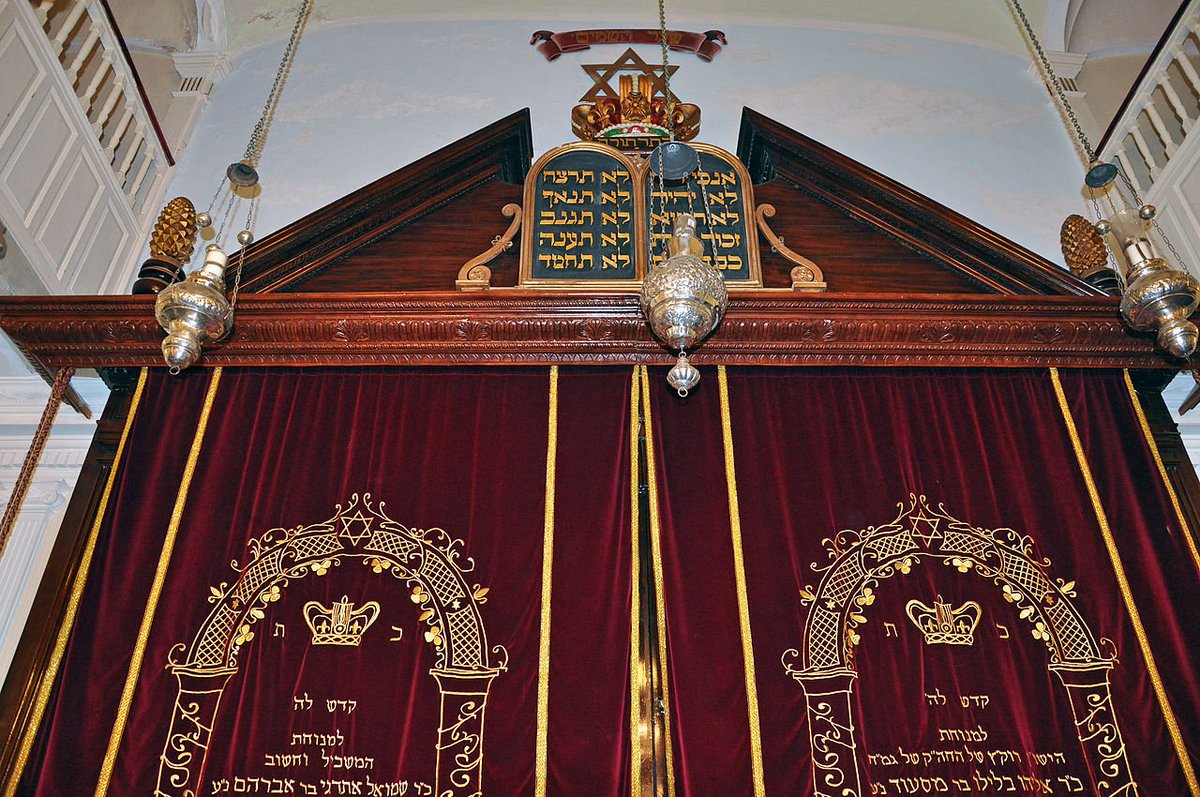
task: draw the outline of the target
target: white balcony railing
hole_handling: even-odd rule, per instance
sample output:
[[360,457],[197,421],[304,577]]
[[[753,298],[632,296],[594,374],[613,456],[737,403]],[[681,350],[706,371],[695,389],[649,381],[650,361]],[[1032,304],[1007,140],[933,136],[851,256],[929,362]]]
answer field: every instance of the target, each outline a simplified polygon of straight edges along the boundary
[[1200,203],[1200,99],[1200,0],[1193,0],[1180,11],[1103,140],[1099,155],[1102,160],[1115,160],[1143,199],[1160,207],[1159,225],[1179,251],[1185,266],[1194,274],[1200,276],[1200,222],[1195,209]]
[[0,0],[0,173],[0,218],[8,225],[10,238],[22,249],[38,279],[50,293],[94,293],[126,290],[122,282],[159,205],[171,163],[104,6],[99,0]]

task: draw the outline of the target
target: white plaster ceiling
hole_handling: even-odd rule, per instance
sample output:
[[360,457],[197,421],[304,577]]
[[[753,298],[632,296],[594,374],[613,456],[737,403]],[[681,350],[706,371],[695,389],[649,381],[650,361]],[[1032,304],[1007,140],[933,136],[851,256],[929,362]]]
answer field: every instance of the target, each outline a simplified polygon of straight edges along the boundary
[[[668,25],[713,27],[735,24],[828,24],[857,28],[907,29],[1008,47],[1019,43],[1003,0],[974,1],[948,0],[753,0],[749,2],[731,0],[666,0]],[[372,19],[471,20],[503,20],[528,19],[536,27],[551,26],[557,22],[612,24],[657,28],[657,4],[652,0],[606,0],[602,2],[548,2],[544,0],[443,0],[431,3],[426,0],[315,0],[312,21],[318,24],[341,23]],[[296,0],[266,0],[260,3],[226,3],[229,46],[236,52],[263,41],[287,35],[295,16]],[[1041,18],[1047,0],[1026,0],[1032,13]]]
[[[1025,49],[1005,0],[734,0],[667,0],[668,23],[673,26],[770,25],[823,25],[864,30],[886,30],[962,40],[1022,53]],[[525,0],[315,0],[309,26],[341,25],[376,20],[530,20],[531,30],[560,23],[656,27],[658,6],[651,0],[607,0],[603,3]],[[196,44],[198,6],[223,3],[227,48],[234,55],[289,34],[300,0],[109,0],[125,38],[138,45],[177,51],[191,50]],[[1102,55],[1151,51],[1181,0],[1025,0],[1021,3],[1047,49]]]
[[1149,52],[1154,48],[1180,4],[1180,0],[1138,0],[1134,3],[1127,0],[1071,0],[1068,15],[1068,34],[1066,42],[1068,51],[1096,56]]
[[138,46],[176,52],[191,50],[196,42],[197,12],[194,0],[110,0],[109,4],[122,35],[128,42]]
[[[978,42],[984,45],[1018,51],[1023,47],[1004,0],[744,0],[667,0],[666,13],[670,27],[738,25],[827,25],[854,29],[904,31],[938,37]],[[531,30],[560,23],[657,27],[657,4],[651,0],[606,0],[602,2],[550,2],[543,0],[352,0],[315,0],[310,25],[350,24],[374,20],[530,20]],[[192,49],[196,37],[197,0],[109,0],[125,36],[138,43],[176,51]],[[299,0],[224,0],[227,46],[234,55],[260,44],[287,36],[293,23]],[[1069,0],[1024,0],[1022,6],[1039,25],[1047,16],[1047,8]],[[1118,0],[1085,0],[1091,2],[1118,4]],[[1140,0],[1149,4],[1163,0]]]

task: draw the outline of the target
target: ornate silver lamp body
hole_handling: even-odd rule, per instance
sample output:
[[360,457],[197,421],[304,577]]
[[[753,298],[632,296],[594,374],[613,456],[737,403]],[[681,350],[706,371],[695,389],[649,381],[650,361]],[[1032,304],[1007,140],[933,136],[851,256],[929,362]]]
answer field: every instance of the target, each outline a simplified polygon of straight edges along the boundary
[[1148,236],[1145,222],[1154,215],[1152,206],[1135,209],[1126,205],[1114,215],[1105,231],[1111,233],[1119,246],[1117,260],[1123,268],[1126,286],[1120,306],[1121,314],[1133,329],[1156,331],[1159,345],[1176,357],[1187,358],[1197,349],[1198,329],[1187,317],[1200,305],[1200,282],[1185,272],[1171,268],[1156,252]]
[[168,333],[162,344],[164,359],[172,373],[177,373],[195,363],[200,357],[203,344],[218,341],[227,335],[232,328],[233,320],[230,304],[225,295],[224,275],[228,256],[214,243],[207,248],[204,263],[184,280],[170,285],[158,293],[155,308],[155,315],[158,322]]
[[698,382],[701,374],[687,361],[686,352],[708,336],[719,323],[728,306],[728,290],[720,273],[702,260],[703,246],[696,233],[696,219],[688,214],[680,214],[676,219],[672,237],[668,244],[668,258],[664,263],[652,269],[643,282],[640,297],[642,310],[656,336],[669,347],[680,352],[677,362],[668,375],[668,382],[684,397]]

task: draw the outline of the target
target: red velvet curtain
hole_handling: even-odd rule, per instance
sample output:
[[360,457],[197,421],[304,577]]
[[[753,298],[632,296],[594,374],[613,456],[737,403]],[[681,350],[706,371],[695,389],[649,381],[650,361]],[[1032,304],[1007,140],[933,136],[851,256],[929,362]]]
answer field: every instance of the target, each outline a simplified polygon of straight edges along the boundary
[[[1101,526],[1049,372],[731,369],[728,374],[729,459],[716,371],[685,401],[674,397],[657,373],[650,374],[662,526],[674,772],[678,794],[767,794],[1111,793],[1132,778],[1145,794],[1186,794],[1189,788],[1167,715],[1194,741],[1197,703],[1187,651],[1196,649],[1190,606],[1148,618],[1197,586],[1160,490],[1151,489],[1143,451],[1122,468],[1124,447],[1138,448],[1128,399],[1113,404],[1115,376],[1071,376],[1089,389],[1077,403],[1089,461],[1104,461],[1097,492],[1109,528]],[[1105,536],[1115,536],[1144,627],[1136,629]],[[736,501],[729,492],[729,466],[735,471]]]
[[[126,461],[100,533],[100,550],[21,794],[91,794],[99,780],[111,795],[163,793],[410,794],[531,793],[542,770],[547,793],[570,793],[582,779],[603,793],[628,793],[630,765],[629,695],[631,568],[628,371],[573,369],[554,378],[546,369],[423,369],[226,370],[221,377],[177,526],[170,519],[210,376],[200,371],[177,380],[152,375],[133,427]],[[149,616],[142,663],[130,674],[139,628]],[[557,474],[547,505],[547,454]],[[536,765],[540,734],[545,742],[546,768]]]
[[[166,793],[421,794],[631,793],[631,537],[630,374],[627,369],[519,369],[252,369],[212,373],[150,374],[102,521],[77,618],[18,793],[31,795]],[[661,569],[673,786],[675,794],[1109,793],[1134,780],[1145,795],[1187,794],[1193,787],[1179,752],[1200,739],[1200,689],[1190,657],[1200,646],[1195,592],[1200,564],[1172,507],[1121,374],[937,370],[730,369],[724,388],[714,370],[688,399],[679,401],[653,372],[649,384]],[[211,393],[211,407],[193,464],[187,456]]]
[[1195,666],[1196,652],[1200,650],[1200,603],[1193,598],[1193,589],[1200,575],[1200,553],[1196,531],[1186,527],[1156,457],[1131,381],[1125,374],[1066,371],[1061,373],[1061,382],[1120,555],[1124,562],[1133,602],[1137,606],[1154,654],[1162,659],[1163,684],[1179,722],[1181,733],[1193,759],[1200,762],[1200,669]]

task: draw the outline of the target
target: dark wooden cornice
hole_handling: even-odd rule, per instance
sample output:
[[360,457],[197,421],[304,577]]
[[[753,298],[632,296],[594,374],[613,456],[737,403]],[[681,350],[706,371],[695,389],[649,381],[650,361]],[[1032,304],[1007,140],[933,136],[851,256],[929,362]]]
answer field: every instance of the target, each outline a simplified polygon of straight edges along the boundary
[[[287,289],[351,253],[387,235],[493,178],[519,184],[531,165],[532,141],[528,108],[500,120],[394,172],[278,230],[247,248],[241,291],[260,293]],[[237,263],[237,254],[230,258],[231,265]]]
[[[666,363],[673,358],[653,339],[633,294],[568,294],[532,291],[495,291],[475,293],[345,294],[282,294],[242,295],[233,336],[204,355],[205,365],[364,365]],[[1131,333],[1120,323],[1116,298],[936,295],[903,297],[874,295],[809,295],[758,291],[737,293],[719,330],[695,352],[697,363],[787,365],[1179,368],[1179,363],[1155,350],[1153,337]],[[27,355],[48,369],[69,365],[105,368],[160,366],[161,332],[152,316],[153,297],[5,297],[0,300],[0,326]]]
[[737,155],[746,165],[755,182],[763,182],[778,177],[890,235],[912,248],[942,263],[987,290],[1004,294],[1032,294],[1098,296],[1101,292],[1051,262],[921,194],[747,107],[743,112]]

